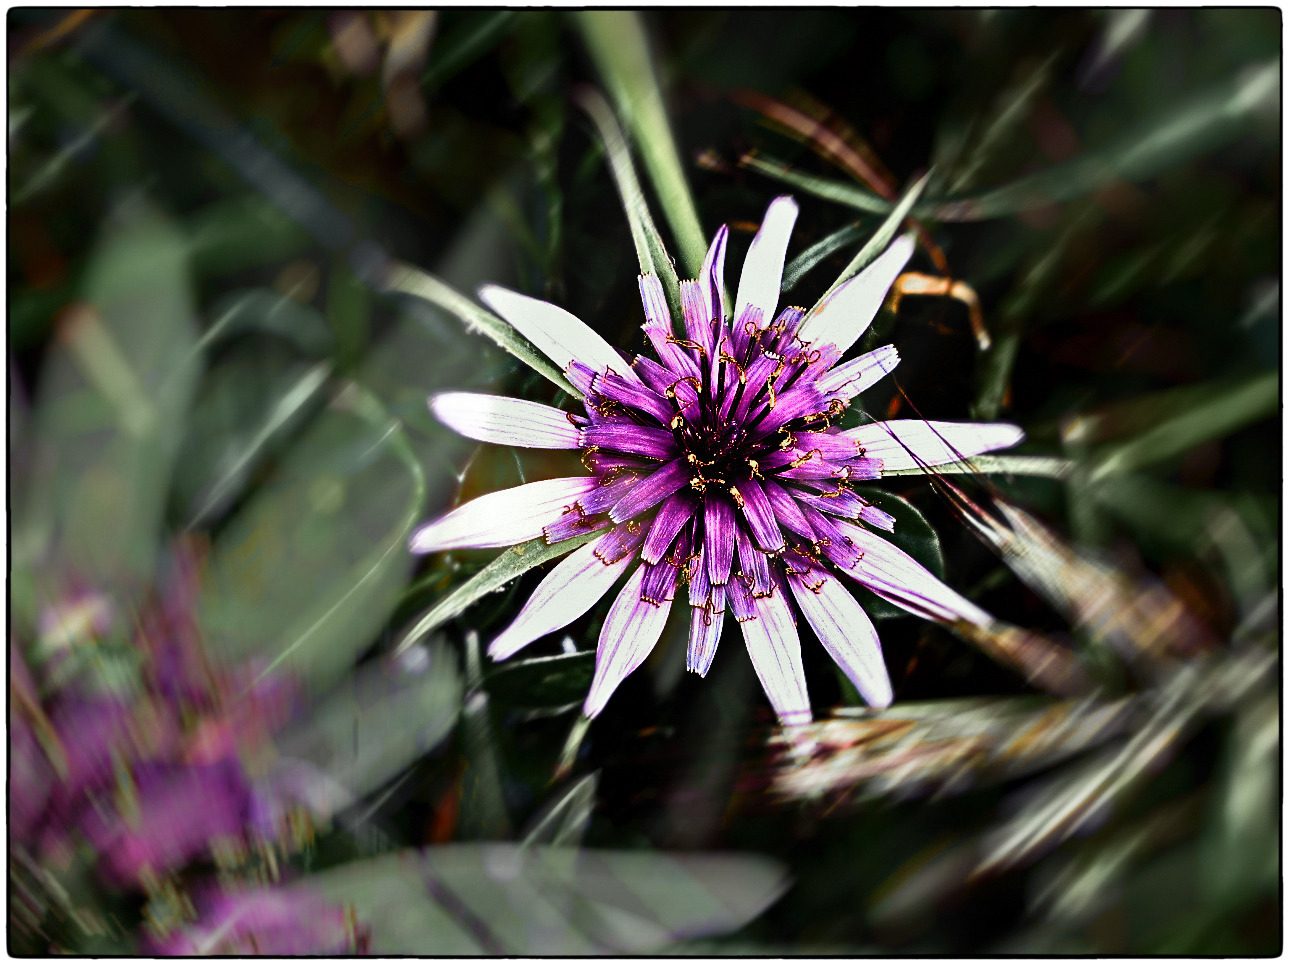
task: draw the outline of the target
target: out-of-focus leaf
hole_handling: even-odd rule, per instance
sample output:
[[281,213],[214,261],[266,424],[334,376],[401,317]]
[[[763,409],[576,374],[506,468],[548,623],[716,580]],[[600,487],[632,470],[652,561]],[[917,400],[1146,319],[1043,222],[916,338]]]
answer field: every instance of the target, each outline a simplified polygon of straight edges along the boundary
[[434,44],[433,53],[422,79],[422,87],[428,91],[435,89],[494,46],[514,27],[519,13],[513,9],[478,13],[446,34]]
[[210,650],[228,660],[257,656],[267,670],[285,663],[292,676],[322,687],[350,666],[395,605],[398,590],[412,563],[404,542],[423,512],[426,483],[421,466],[411,452],[398,422],[390,419],[376,399],[352,382],[285,458],[280,472],[219,535],[201,591],[200,612]]
[[1176,411],[1189,409],[1231,389],[1247,385],[1247,379],[1242,378],[1237,381],[1199,383],[1131,397],[1106,404],[1087,411],[1079,412],[1060,421],[1061,440],[1068,445],[1093,445],[1126,436],[1141,434],[1168,420]]
[[680,303],[679,278],[654,224],[636,175],[629,148],[609,105],[595,88],[583,87],[577,93],[577,99],[598,129],[630,228],[642,274],[657,274],[662,284],[674,323],[678,325],[683,316]]
[[736,930],[761,913],[787,886],[783,869],[771,859],[733,854],[680,854],[562,849],[497,843],[437,847],[339,867],[309,878],[308,887],[337,901],[353,905],[359,920],[370,926],[374,954],[444,954],[543,955],[636,954],[656,949],[673,940],[718,935]]
[[[853,489],[861,498],[895,517],[895,528],[893,533],[883,533],[882,537],[907,553],[938,577],[944,579],[944,559],[938,535],[919,510],[903,497],[878,489],[857,486]],[[909,612],[882,599],[865,588],[854,585],[852,590],[872,619],[885,619],[909,616]]]
[[206,351],[240,334],[261,332],[283,338],[306,356],[317,358],[329,358],[335,351],[335,341],[325,319],[314,309],[275,292],[264,289],[253,289],[224,295],[212,305],[208,313],[211,323],[202,336],[199,348]]
[[1027,66],[1015,80],[997,94],[990,105],[987,118],[982,118],[979,137],[975,138],[970,151],[946,178],[948,190],[954,193],[964,190],[976,183],[981,168],[994,159],[1009,138],[1014,136],[1020,126],[1032,113],[1038,99],[1048,88],[1056,56],[1048,56],[1039,63]]
[[472,691],[466,699],[462,716],[463,747],[466,766],[461,778],[460,820],[458,826],[458,837],[467,840],[491,840],[512,838],[513,833],[502,790],[497,746],[493,736],[488,693],[478,688],[482,678],[482,656],[478,631],[469,630],[465,640],[468,685]]
[[219,201],[190,216],[184,225],[194,272],[199,275],[216,275],[278,261],[302,251],[312,243],[310,236],[292,220],[257,193],[240,198]]
[[527,846],[544,845],[555,847],[576,847],[580,845],[594,808],[599,775],[598,770],[583,777],[558,791],[529,821],[522,835],[522,843]]
[[1002,410],[1019,350],[1024,325],[1053,287],[1060,276],[1060,270],[1075,242],[1101,218],[1099,207],[1088,205],[1073,215],[1051,244],[1031,255],[1019,273],[1014,287],[1002,303],[998,325],[995,330],[991,348],[985,355],[977,379],[977,394],[971,410],[974,419],[995,420]]
[[1007,185],[967,198],[930,201],[916,209],[914,214],[942,221],[974,221],[999,217],[1088,195],[1116,180],[1131,182],[1142,181],[1235,139],[1249,128],[1258,114],[1276,113],[1281,70],[1277,62],[1250,65],[1232,79],[1196,93],[1129,128],[1106,143],[1058,165]]
[[512,705],[526,707],[558,707],[584,700],[594,674],[595,652],[588,651],[503,663],[485,677],[483,687],[498,701]]
[[1203,715],[1224,712],[1264,685],[1276,662],[1274,654],[1252,653],[1236,657],[1198,658],[1177,667],[1161,685],[1134,702],[1143,705],[1143,716],[1130,737],[1118,746],[1106,749],[1084,762],[1024,789],[1022,801],[1014,814],[985,835],[974,875],[991,874],[1027,863],[1065,840],[1103,822],[1125,799],[1168,762]]
[[1107,840],[1087,849],[1038,877],[1031,902],[1037,912],[1068,927],[1084,925],[1118,900],[1122,880],[1129,870],[1152,852],[1192,831],[1198,816],[1197,799],[1191,797],[1153,810],[1146,818],[1119,831]]
[[755,709],[762,692],[751,661],[744,652],[734,651],[717,660],[704,682],[705,694],[691,726],[692,756],[676,782],[664,792],[661,812],[650,838],[664,846],[687,850],[711,847],[721,834],[736,793],[738,774],[745,758],[747,737]]
[[[981,455],[957,462],[932,467],[928,474],[972,474],[976,473],[1043,477],[1057,479],[1066,479],[1072,470],[1070,460],[1057,457],[1014,455]],[[882,476],[928,475],[920,466],[906,469],[884,470]]]
[[[61,322],[62,337],[44,363],[34,423],[34,459],[27,503],[20,511],[14,533],[15,568],[33,566],[53,580],[47,590],[56,595],[69,589],[61,583],[71,576],[126,600],[149,579],[173,461],[201,360],[193,355],[193,308],[184,240],[176,229],[142,200],[121,206],[100,241],[84,276],[84,301],[69,307]],[[94,412],[88,422],[78,416]]]
[[1073,696],[1085,694],[1093,689],[1093,681],[1071,650],[1041,635],[996,619],[984,628],[965,620],[956,621],[948,626],[956,635],[976,646],[997,662],[1018,670],[1029,683],[1054,694]]
[[211,152],[324,246],[337,250],[352,241],[353,225],[321,192],[256,140],[227,113],[201,81],[184,68],[164,58],[106,17],[87,26],[78,37],[80,55],[127,89],[137,91],[140,97],[171,123]]
[[415,648],[396,660],[386,660],[365,667],[327,696],[305,720],[295,725],[274,742],[279,753],[265,782],[279,794],[306,805],[321,822],[383,785],[441,742],[454,728],[461,705],[462,682],[453,653],[440,643]]
[[1095,640],[1106,640],[1128,660],[1161,658],[1169,653],[1184,654],[1214,647],[1211,636],[1161,582],[1139,577],[1135,580],[1075,550],[1028,513],[996,496],[994,501],[1007,521],[1006,527],[958,494],[968,521],[1018,577]]
[[344,371],[352,371],[358,364],[367,348],[371,324],[371,291],[353,271],[344,258],[336,257],[333,261],[329,274],[327,292],[326,315],[336,347],[337,362]]
[[1237,907],[1262,890],[1274,895],[1279,880],[1280,790],[1280,716],[1278,692],[1272,691],[1242,705],[1237,712],[1236,724],[1227,746],[1225,767],[1218,787],[1211,826],[1202,850],[1203,872],[1200,879],[1209,901],[1222,908]]
[[808,248],[788,263],[784,269],[781,292],[785,294],[794,288],[809,271],[832,254],[864,237],[864,227],[860,221],[844,226]]
[[413,627],[405,633],[398,646],[400,650],[462,613],[471,605],[487,594],[501,589],[512,580],[533,568],[567,553],[600,535],[602,530],[550,544],[540,538],[508,548],[468,581],[458,587],[421,617]]
[[574,398],[581,397],[558,369],[539,351],[508,324],[490,312],[478,306],[436,277],[411,266],[392,261],[382,282],[386,288],[419,297],[450,312],[464,323],[469,331],[482,333],[504,350],[510,353]]
[[[1131,128],[1100,147],[1008,185],[966,198],[929,200],[913,207],[913,216],[944,222],[988,220],[1082,197],[1119,180],[1130,182],[1143,180],[1231,141],[1247,130],[1257,115],[1276,112],[1281,75],[1278,62],[1250,65],[1234,79],[1198,93]],[[792,171],[785,164],[746,156],[742,164],[814,195],[869,213],[888,214],[893,203],[855,185]]]
[[1109,447],[1095,455],[1089,479],[1094,483],[1109,477],[1141,468],[1182,453],[1200,443],[1226,435],[1250,423],[1274,414],[1279,403],[1279,373],[1267,372],[1221,392],[1213,392],[1137,437]]
[[176,474],[175,487],[177,497],[186,508],[187,528],[194,529],[225,510],[240,493],[253,470],[278,441],[289,434],[314,411],[330,372],[330,364],[323,362],[268,371],[253,362],[239,364],[231,361],[210,374],[192,413],[191,427]]
[[[848,707],[832,719],[807,725],[791,736],[779,731],[771,739],[769,747],[779,754],[771,792],[786,799],[809,799],[826,795],[835,800],[849,800],[857,791],[864,798],[889,795],[899,798],[958,794],[983,784],[1011,779],[1069,758],[1126,732],[1131,724],[1133,705],[1129,700],[1054,701],[1029,698],[982,698],[903,704],[880,711]],[[810,744],[813,750],[803,759],[792,752],[795,744]]]
[[907,190],[888,216],[815,305],[813,310],[817,310],[841,285],[856,275],[884,251],[899,231],[912,207],[925,188],[930,175],[924,176]]
[[676,241],[682,262],[689,277],[697,277],[703,262],[707,246],[667,117],[641,12],[628,10],[588,11],[575,14],[584,39],[618,109],[633,135]]
[[1192,553],[1204,538],[1206,521],[1212,513],[1235,512],[1255,536],[1261,552],[1249,560],[1273,567],[1276,553],[1275,503],[1268,497],[1184,487],[1166,483],[1142,474],[1128,473],[1105,479],[1089,489],[1089,497],[1144,540],[1155,542],[1171,552]]
[[872,192],[851,183],[812,175],[796,170],[784,162],[750,153],[740,159],[740,165],[751,169],[795,188],[820,198],[842,204],[863,212],[886,216],[892,209],[893,203]]

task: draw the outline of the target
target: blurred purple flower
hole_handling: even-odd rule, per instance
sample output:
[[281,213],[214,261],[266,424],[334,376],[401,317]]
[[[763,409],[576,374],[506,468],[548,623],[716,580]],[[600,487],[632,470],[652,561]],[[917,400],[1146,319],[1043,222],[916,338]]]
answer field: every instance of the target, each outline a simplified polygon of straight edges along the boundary
[[206,852],[213,841],[241,839],[251,811],[250,789],[236,759],[205,765],[138,764],[134,770],[134,802],[114,813],[92,806],[85,809],[80,826],[100,855],[100,869],[105,877],[117,884],[132,885],[180,866]]
[[258,888],[240,892],[221,892],[205,903],[196,922],[148,943],[146,953],[165,956],[194,955],[325,955],[362,954],[367,950],[367,938],[344,910],[302,887],[290,888]]
[[878,479],[885,470],[937,465],[1018,443],[1024,435],[1015,425],[889,421],[842,430],[833,425],[852,399],[898,365],[898,353],[889,345],[837,365],[868,326],[915,247],[906,235],[811,313],[788,306],[776,316],[786,248],[798,211],[791,197],[773,201],[745,259],[731,325],[726,320],[723,268],[728,231],[719,230],[698,279],[680,285],[686,338],[675,338],[662,284],[652,273],[639,278],[647,334],[658,360],[641,355],[631,364],[573,315],[555,305],[489,285],[479,297],[561,367],[585,399],[585,417],[537,403],[470,393],[441,393],[429,402],[439,420],[472,439],[513,446],[581,450],[589,476],[545,480],[481,497],[419,528],[409,543],[413,552],[426,553],[462,547],[499,547],[544,536],[548,543],[613,527],[572,554],[547,575],[512,624],[490,643],[489,656],[499,661],[584,614],[641,559],[612,606],[600,634],[594,678],[583,710],[598,715],[619,683],[645,659],[659,638],[679,585],[687,582],[691,615],[688,669],[705,676],[718,646],[726,608],[732,609],[763,687],[783,725],[806,723],[812,718],[791,600],[868,703],[883,707],[893,699],[875,628],[838,576],[842,574],[919,616],[987,625],[992,619],[872,530],[893,530],[894,519],[849,488],[853,481]]

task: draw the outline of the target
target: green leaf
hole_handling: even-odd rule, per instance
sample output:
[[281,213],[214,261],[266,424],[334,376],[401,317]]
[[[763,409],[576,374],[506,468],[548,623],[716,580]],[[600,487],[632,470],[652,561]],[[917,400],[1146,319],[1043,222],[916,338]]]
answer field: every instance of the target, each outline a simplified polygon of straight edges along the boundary
[[749,855],[583,850],[495,843],[481,845],[459,844],[405,852],[333,868],[298,885],[354,908],[359,921],[370,928],[373,953],[380,955],[414,954],[564,955],[637,954],[662,947],[674,938],[722,935],[740,928],[767,908],[787,888],[784,868],[772,859]]
[[266,289],[253,289],[230,293],[218,299],[207,312],[211,322],[198,343],[197,350],[207,352],[239,335],[256,332],[274,335],[290,343],[304,355],[315,358],[330,358],[335,350],[335,340],[326,321],[320,313],[277,292]]
[[397,421],[390,419],[378,401],[352,382],[285,457],[278,473],[220,533],[200,592],[199,611],[209,649],[223,660],[239,662],[253,655],[263,661],[263,674],[285,663],[291,674],[314,686],[323,687],[348,669],[389,615],[412,562],[404,541],[423,513],[426,479]]
[[584,39],[616,106],[632,133],[674,236],[688,277],[697,277],[704,259],[707,246],[667,117],[641,13],[629,10],[587,10],[574,14]]
[[316,410],[331,371],[329,363],[283,365],[262,357],[232,359],[207,375],[192,413],[190,425],[177,466],[173,488],[175,500],[184,507],[186,529],[196,529],[225,511],[243,490],[254,469]]
[[628,147],[616,119],[604,98],[594,88],[583,88],[576,95],[579,102],[595,123],[600,135],[629,225],[636,250],[641,274],[657,274],[661,280],[674,323],[679,326],[683,318],[679,290],[679,278],[653,221],[635,172]]
[[518,11],[503,10],[499,11],[480,12],[446,34],[433,44],[433,53],[422,79],[422,86],[427,91],[434,90],[500,42],[519,21]]
[[326,317],[334,340],[337,363],[343,371],[352,372],[362,359],[368,346],[371,328],[371,290],[353,272],[344,256],[338,254],[333,259],[328,279],[326,310]]
[[1001,187],[966,198],[928,202],[917,209],[915,214],[943,221],[971,221],[991,219],[1085,196],[1115,181],[1140,182],[1231,141],[1248,130],[1258,113],[1276,112],[1281,70],[1277,61],[1249,65],[1231,79],[1191,95],[1127,129],[1102,146],[1083,153],[1063,163]]
[[[439,744],[455,727],[461,705],[462,683],[453,652],[439,642],[410,651],[397,661],[387,660],[362,668],[329,694],[306,718],[273,741],[279,754],[268,779],[270,783],[298,774],[305,780],[314,779],[320,791],[319,801],[309,803],[316,819],[324,820],[381,787]],[[325,786],[313,777],[316,772],[327,776]]]
[[485,677],[483,686],[496,700],[513,706],[537,708],[561,707],[585,700],[594,673],[595,651],[587,650],[580,652],[504,663]]
[[893,208],[892,202],[872,192],[853,184],[808,174],[795,170],[785,162],[751,153],[740,160],[741,165],[809,194],[871,214],[887,215]]
[[[1083,197],[1118,180],[1133,182],[1145,180],[1231,141],[1248,130],[1257,115],[1275,110],[1280,82],[1278,62],[1249,65],[1233,79],[1201,91],[1126,130],[1107,143],[1056,166],[995,189],[964,198],[930,200],[914,206],[912,216],[944,222],[989,220]],[[818,197],[871,213],[886,214],[892,203],[853,184],[796,172],[780,161],[748,155],[740,162],[745,166]]]
[[171,473],[201,361],[194,352],[193,303],[188,274],[187,247],[181,233],[157,211],[137,199],[119,206],[96,247],[85,274],[83,301],[69,306],[62,319],[61,337],[50,346],[37,396],[33,445],[44,454],[32,468],[26,503],[15,513],[14,569],[42,560],[40,571],[49,578],[48,593],[54,597],[68,590],[60,574],[69,575],[98,590],[117,594],[122,607],[150,580]]
[[576,847],[580,845],[594,809],[599,776],[598,770],[562,788],[545,803],[529,821],[521,839],[525,846],[546,845],[557,847]]
[[476,305],[437,277],[406,264],[393,261],[384,280],[385,287],[419,297],[450,312],[464,323],[468,330],[484,334],[501,348],[514,356],[573,397],[581,399],[581,395],[546,357],[511,326],[492,313]]
[[816,312],[838,288],[877,258],[888,246],[902,226],[910,210],[925,188],[931,174],[927,174],[908,189],[887,218],[841,273],[812,309]]
[[[944,579],[945,563],[938,535],[918,509],[906,499],[891,493],[867,487],[854,487],[854,491],[864,500],[895,517],[895,529],[893,533],[881,532],[881,537],[906,552],[940,579]],[[866,589],[856,585],[851,588],[872,618],[879,619],[908,616],[909,612],[879,598]]]
[[604,531],[598,530],[593,533],[581,535],[548,545],[542,537],[508,548],[472,578],[457,588],[420,618],[412,628],[405,633],[397,648],[400,651],[461,613],[485,595],[498,590],[528,570],[563,555],[601,535]]
[[189,253],[194,272],[199,275],[217,275],[275,262],[303,251],[313,243],[307,232],[258,193],[239,198],[220,201],[198,211],[187,219],[184,229],[188,239]]
[[1229,908],[1248,904],[1260,892],[1275,894],[1279,879],[1280,790],[1280,718],[1278,693],[1273,690],[1239,706],[1234,730],[1228,741],[1221,775],[1215,794],[1218,802],[1202,847],[1203,871],[1201,885],[1212,903]]
[[1137,437],[1105,448],[1093,457],[1090,480],[1095,483],[1106,478],[1135,470],[1181,454],[1202,442],[1224,436],[1248,424],[1272,415],[1279,405],[1279,373],[1265,372],[1241,384],[1213,392]]
[[853,222],[827,236],[801,253],[785,266],[781,288],[781,293],[786,293],[795,287],[810,270],[837,251],[857,241],[865,235],[862,222]]

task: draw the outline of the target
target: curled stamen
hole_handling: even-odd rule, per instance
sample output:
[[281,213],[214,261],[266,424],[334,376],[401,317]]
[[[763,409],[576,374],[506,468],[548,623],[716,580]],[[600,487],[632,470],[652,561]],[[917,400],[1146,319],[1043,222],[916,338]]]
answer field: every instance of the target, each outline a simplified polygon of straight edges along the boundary
[[593,465],[588,465],[588,459],[596,453],[600,451],[600,447],[596,445],[592,445],[585,449],[581,457],[581,463],[588,473],[594,474],[596,470]]
[[804,455],[790,462],[790,469],[796,469],[808,462],[813,456],[818,455],[822,463],[823,459],[822,450],[814,449],[808,452]]
[[736,504],[740,509],[744,508],[745,503],[743,498],[734,486],[730,486],[729,491]]
[[702,357],[706,358],[706,350],[701,344],[693,340],[678,338],[670,334],[667,337],[667,344],[674,344],[697,351]]

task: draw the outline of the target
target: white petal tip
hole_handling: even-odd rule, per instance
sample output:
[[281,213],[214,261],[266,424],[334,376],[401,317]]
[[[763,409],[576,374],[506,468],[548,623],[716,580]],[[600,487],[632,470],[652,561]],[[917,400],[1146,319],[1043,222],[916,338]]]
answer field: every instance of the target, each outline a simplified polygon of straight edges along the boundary
[[435,532],[436,524],[432,523],[424,526],[414,532],[408,540],[408,551],[417,555],[424,555],[435,551]]
[[782,727],[793,727],[806,725],[812,723],[812,713],[808,710],[800,710],[798,711],[791,711],[779,714],[779,720]]

